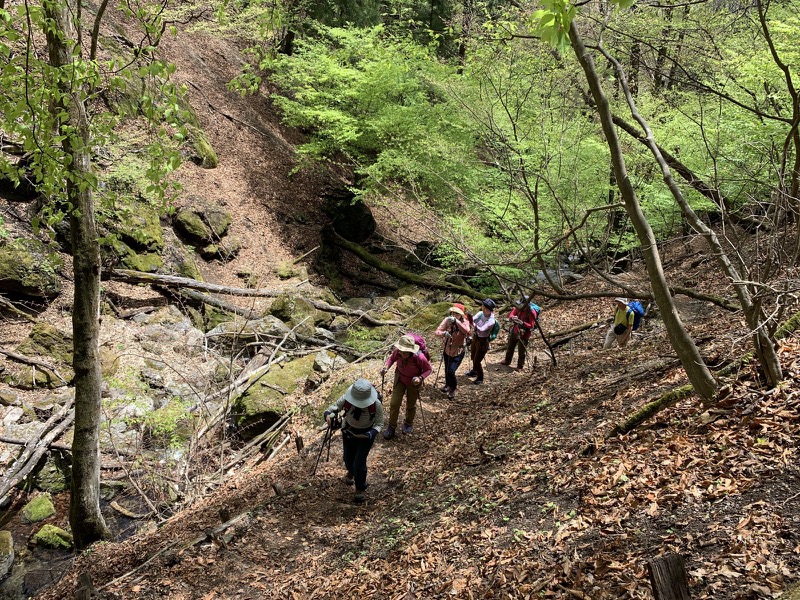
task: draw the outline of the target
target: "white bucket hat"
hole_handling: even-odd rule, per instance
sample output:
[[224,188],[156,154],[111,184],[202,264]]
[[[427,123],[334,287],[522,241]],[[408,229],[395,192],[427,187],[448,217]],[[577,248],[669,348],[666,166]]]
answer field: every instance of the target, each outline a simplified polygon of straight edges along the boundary
[[627,305],[628,301],[627,298],[622,297],[618,297],[614,299],[615,304],[616,303],[621,303]]
[[366,408],[373,404],[378,398],[377,391],[368,379],[360,378],[351,385],[344,394],[345,399],[353,406],[359,408]]
[[409,335],[403,335],[393,346],[402,352],[406,352],[417,353],[420,348],[416,343],[413,337]]

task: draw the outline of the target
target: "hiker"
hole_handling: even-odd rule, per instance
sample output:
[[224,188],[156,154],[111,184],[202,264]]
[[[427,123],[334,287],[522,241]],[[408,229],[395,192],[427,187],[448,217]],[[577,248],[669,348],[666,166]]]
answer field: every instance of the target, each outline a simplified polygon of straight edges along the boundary
[[465,308],[463,304],[456,303],[449,309],[448,314],[435,331],[435,335],[443,337],[444,341],[443,352],[443,358],[445,369],[445,386],[441,389],[452,401],[455,397],[457,382],[456,373],[465,355],[465,343],[472,330],[470,322],[465,313]]
[[629,308],[627,299],[622,297],[618,297],[613,300],[614,306],[614,316],[612,324],[607,333],[603,349],[610,349],[615,339],[619,347],[624,347],[627,343],[631,335],[633,329],[635,316],[633,310]]
[[342,432],[343,454],[346,471],[345,482],[349,485],[355,484],[355,502],[362,502],[365,498],[367,470],[367,458],[376,437],[383,427],[384,413],[377,390],[368,380],[361,378],[355,381],[336,402],[324,412],[325,421],[329,422],[332,416],[344,411],[342,422]]
[[402,335],[394,345],[394,349],[381,371],[382,377],[392,365],[396,364],[394,383],[390,405],[389,422],[383,434],[385,439],[392,439],[395,435],[400,408],[404,394],[406,398],[406,407],[404,423],[402,429],[403,433],[411,433],[419,392],[425,378],[431,374],[432,368],[429,361],[421,351],[419,346],[411,335]]
[[484,374],[482,366],[482,362],[489,349],[490,336],[495,325],[496,321],[493,312],[496,307],[495,301],[488,298],[482,301],[482,310],[473,317],[474,333],[470,348],[472,364],[472,368],[466,375],[469,377],[475,376],[474,384],[482,384]]
[[503,363],[506,367],[511,365],[515,349],[518,349],[518,357],[516,370],[523,370],[525,361],[527,346],[533,329],[536,325],[538,317],[537,311],[533,309],[529,302],[523,298],[519,305],[513,308],[508,317],[512,324],[508,339],[505,358]]

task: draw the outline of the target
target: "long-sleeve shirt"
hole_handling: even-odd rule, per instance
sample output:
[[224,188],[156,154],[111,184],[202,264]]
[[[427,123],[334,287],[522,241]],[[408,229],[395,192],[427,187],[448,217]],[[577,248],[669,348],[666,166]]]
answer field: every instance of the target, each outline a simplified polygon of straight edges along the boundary
[[403,358],[399,350],[396,347],[385,363],[385,369],[388,370],[393,364],[397,364],[396,369],[397,375],[401,383],[407,386],[411,385],[412,381],[414,377],[420,377],[424,379],[432,373],[432,368],[427,358],[420,351],[414,354],[410,354],[407,358]]
[[[376,400],[374,404],[375,409],[370,415],[370,407],[359,409],[351,405],[351,407],[344,416],[344,427],[356,434],[364,433],[372,428],[376,429],[379,434],[384,426],[384,410],[381,402]],[[336,402],[326,409],[326,412],[333,413],[338,413],[343,409],[347,401],[346,396],[341,396]]]
[[476,337],[483,339],[488,338],[491,332],[496,320],[493,314],[487,317],[481,310],[473,318],[473,324],[475,328]]
[[522,325],[514,324],[512,329],[512,333],[524,341],[528,341],[531,335],[532,330],[536,322],[536,317],[529,305],[526,305],[521,308],[516,307],[512,310],[509,316],[510,321],[516,318],[522,321]]
[[453,322],[449,322],[449,317],[446,317],[440,324],[435,332],[435,335],[442,337],[446,333],[450,333],[450,337],[445,339],[444,344],[444,353],[452,357],[461,354],[467,337],[471,331],[471,325],[467,318],[460,318],[455,317]]

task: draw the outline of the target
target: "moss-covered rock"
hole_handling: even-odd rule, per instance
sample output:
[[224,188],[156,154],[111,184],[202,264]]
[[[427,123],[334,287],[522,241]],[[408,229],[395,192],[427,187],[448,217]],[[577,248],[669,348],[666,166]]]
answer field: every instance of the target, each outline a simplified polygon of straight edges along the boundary
[[36,487],[50,494],[56,494],[64,491],[69,488],[71,471],[68,461],[62,460],[59,453],[51,453],[48,457],[44,466],[36,475]]
[[72,376],[72,371],[65,369],[61,374],[64,380],[58,377],[51,371],[44,368],[10,363],[7,369],[0,374],[0,381],[12,387],[27,390],[31,390],[39,388],[46,389],[54,389],[67,385]]
[[138,271],[154,273],[163,267],[163,260],[160,255],[151,253],[128,253],[120,262],[121,266],[125,268]]
[[433,333],[441,322],[443,318],[447,316],[452,303],[448,302],[440,302],[421,307],[411,318],[408,322],[408,328],[421,333],[425,338]]
[[73,545],[73,539],[71,534],[64,530],[51,524],[45,524],[33,537],[33,541],[37,544],[44,547],[55,549],[70,549]]
[[369,353],[378,350],[389,343],[394,341],[398,336],[397,329],[391,326],[371,327],[356,325],[345,330],[342,335],[337,335],[337,339],[347,346],[354,348],[358,353]]
[[191,197],[186,206],[182,207],[175,213],[174,226],[177,232],[187,238],[191,244],[201,247],[218,243],[226,234],[232,220],[230,213],[217,204],[208,200],[197,197]]
[[4,530],[0,532],[0,581],[9,573],[15,558],[13,537],[10,531]]
[[60,294],[62,287],[57,271],[63,266],[60,258],[39,240],[31,238],[19,238],[12,241],[6,241],[0,240],[0,291],[18,295],[40,298],[52,299]]
[[241,239],[235,236],[228,236],[219,242],[204,246],[200,251],[201,256],[207,260],[218,259],[225,261],[229,261],[235,258],[239,253],[243,246]]
[[296,330],[301,335],[313,336],[315,332],[315,326],[325,326],[332,321],[333,315],[316,309],[308,300],[287,294],[283,294],[274,300],[269,309],[269,313],[287,323],[291,328],[301,323]]
[[218,164],[218,158],[204,131],[198,127],[189,125],[188,128],[189,135],[192,145],[193,154],[191,161],[205,169],[214,169]]
[[22,509],[21,514],[26,521],[30,523],[34,523],[42,521],[56,514],[56,511],[49,493],[45,493],[39,495],[26,504]]
[[312,372],[315,359],[315,355],[308,355],[285,364],[272,367],[269,372],[256,380],[244,394],[234,400],[233,411],[237,424],[244,437],[252,437],[264,431],[291,407],[290,396],[304,385],[305,381]]
[[17,351],[22,354],[31,355],[36,355],[48,358],[57,363],[71,364],[73,359],[73,343],[72,336],[62,332],[52,325],[44,322],[38,322],[33,328],[28,337],[19,344]]

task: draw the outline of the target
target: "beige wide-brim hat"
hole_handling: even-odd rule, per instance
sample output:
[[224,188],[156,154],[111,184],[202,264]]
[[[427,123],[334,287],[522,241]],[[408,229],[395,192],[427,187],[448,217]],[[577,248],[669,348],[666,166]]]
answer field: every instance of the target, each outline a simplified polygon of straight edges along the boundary
[[409,335],[403,335],[393,346],[402,352],[408,352],[415,353],[419,351],[419,345],[416,344],[414,338]]
[[449,310],[450,313],[454,313],[464,317],[465,315],[462,309],[456,306],[452,306]]
[[352,405],[358,408],[366,408],[373,404],[377,400],[378,396],[377,390],[373,386],[370,381],[360,378],[349,387],[344,394],[345,399]]
[[618,297],[614,299],[615,304],[616,303],[620,303],[626,305],[627,305],[628,302],[627,298],[622,297]]

